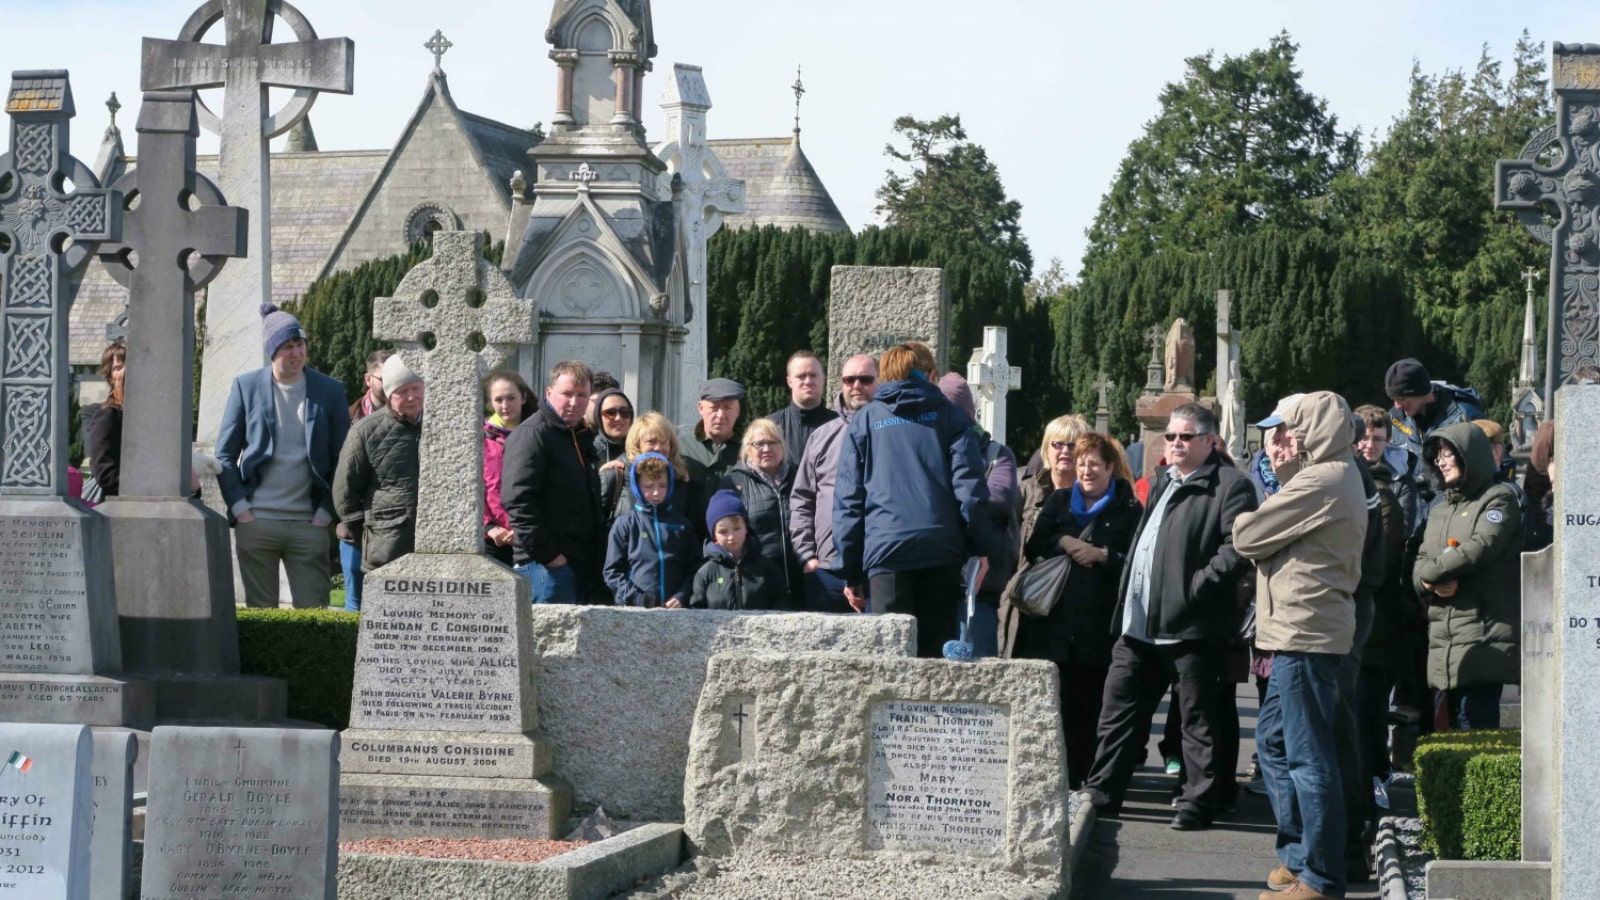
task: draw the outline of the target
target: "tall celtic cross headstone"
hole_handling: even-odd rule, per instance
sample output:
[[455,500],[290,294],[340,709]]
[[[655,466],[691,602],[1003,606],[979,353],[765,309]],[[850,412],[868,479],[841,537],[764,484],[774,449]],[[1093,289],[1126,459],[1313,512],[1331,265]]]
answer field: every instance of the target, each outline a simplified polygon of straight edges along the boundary
[[[272,301],[269,139],[290,130],[305,117],[319,92],[352,93],[354,45],[348,38],[319,39],[306,17],[286,0],[207,0],[184,24],[177,41],[145,37],[142,49],[141,87],[147,91],[193,90],[222,87],[225,91],[221,120],[197,97],[201,125],[221,135],[219,182],[223,194],[253,215],[247,263],[228,266],[208,292],[207,335],[197,440],[204,445],[214,442],[233,377],[261,366],[259,306]],[[267,111],[268,87],[294,88],[293,98],[275,114]],[[280,17],[289,25],[297,41],[272,44],[274,21]],[[224,23],[225,43],[220,45],[199,42],[218,21]]]
[[433,258],[410,270],[391,298],[375,299],[373,336],[394,341],[403,360],[425,381],[415,551],[367,575],[349,729],[342,734],[341,831],[348,840],[375,837],[553,837],[566,816],[571,790],[549,774],[552,758],[548,741],[534,733],[539,722],[533,678],[530,597],[527,581],[483,553],[482,376],[536,334],[534,302],[518,298],[509,281],[483,257],[477,232],[436,232]]
[[1022,370],[1009,364],[1007,357],[1008,333],[1005,327],[986,326],[983,331],[983,343],[981,348],[974,350],[967,367],[967,379],[974,391],[978,423],[996,442],[1005,443],[1007,392],[1022,387]]
[[[142,726],[154,715],[149,686],[105,676],[121,668],[107,520],[67,493],[68,366],[66,348],[69,304],[62,292],[63,276],[93,252],[98,243],[120,237],[122,204],[115,191],[100,189],[92,172],[69,154],[69,123],[74,111],[68,75],[65,71],[15,72],[5,103],[12,122],[10,152],[0,157],[0,413],[0,596],[7,614],[0,618],[0,720]],[[69,179],[75,190],[62,192]]]
[[1515,210],[1529,232],[1552,248],[1548,294],[1549,308],[1544,397],[1551,398],[1558,387],[1572,382],[1579,367],[1600,362],[1600,76],[1600,44],[1553,44],[1552,82],[1556,99],[1556,122],[1534,135],[1517,160],[1502,160],[1496,163],[1495,196],[1497,208]]
[[[203,716],[229,721],[254,721],[284,716],[287,690],[280,680],[241,676],[227,520],[191,498],[191,431],[193,400],[195,290],[215,276],[227,260],[246,253],[247,211],[229,206],[214,185],[195,171],[195,145],[199,130],[191,92],[146,92],[138,119],[138,167],[113,185],[127,200],[121,242],[101,244],[99,254],[109,273],[129,290],[129,324],[121,492],[99,509],[110,522],[124,666],[154,683],[163,718]],[[193,564],[172,565],[174,551]]]
[[1095,412],[1095,431],[1101,433],[1109,433],[1109,420],[1110,414],[1108,398],[1108,392],[1116,387],[1116,386],[1103,371],[1090,387],[1097,392],[1097,406]]

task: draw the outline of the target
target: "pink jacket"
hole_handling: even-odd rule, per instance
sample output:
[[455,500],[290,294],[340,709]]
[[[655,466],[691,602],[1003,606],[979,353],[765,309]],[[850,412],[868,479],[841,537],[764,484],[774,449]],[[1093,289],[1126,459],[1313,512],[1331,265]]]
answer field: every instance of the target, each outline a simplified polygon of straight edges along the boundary
[[509,519],[501,499],[501,478],[505,443],[510,431],[486,421],[484,425],[484,470],[485,501],[484,530],[495,526],[511,528]]

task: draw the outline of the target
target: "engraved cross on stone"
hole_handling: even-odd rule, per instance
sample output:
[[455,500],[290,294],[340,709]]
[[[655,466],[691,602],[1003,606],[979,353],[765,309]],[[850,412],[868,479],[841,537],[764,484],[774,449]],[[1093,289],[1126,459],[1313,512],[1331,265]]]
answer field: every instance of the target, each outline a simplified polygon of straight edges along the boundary
[[14,73],[4,108],[12,120],[10,152],[0,156],[0,494],[66,496],[69,377],[67,351],[69,299],[62,294],[64,275],[87,259],[99,242],[118,239],[121,231],[120,198],[111,190],[101,189],[90,169],[69,154],[69,122],[75,113],[67,71],[23,71]]
[[247,211],[227,206],[214,184],[195,171],[195,146],[199,131],[192,95],[187,92],[153,92],[145,94],[138,121],[138,167],[112,185],[126,199],[122,242],[102,244],[98,252],[109,273],[129,291],[126,392],[127,432],[134,438],[123,442],[121,496],[183,497],[191,493],[191,430],[193,418],[194,292],[216,275],[225,260],[246,253]]
[[246,748],[241,739],[236,738],[236,743],[232,749],[236,751],[237,755],[236,772],[242,775],[242,765],[244,752]]
[[498,268],[482,258],[479,232],[440,232],[434,233],[434,256],[405,275],[393,298],[377,298],[373,305],[373,337],[394,342],[404,361],[422,376],[427,386],[422,429],[416,553],[475,554],[482,551],[483,482],[482,477],[482,378],[515,351],[516,344],[533,342],[536,333],[534,301],[520,298]]
[[742,761],[753,759],[755,752],[755,726],[753,721],[747,721],[754,719],[753,701],[745,698],[737,698],[731,701],[733,710],[728,714],[734,725],[736,740],[737,760]]
[[[1514,210],[1532,235],[1552,247],[1549,287],[1549,306],[1544,397],[1552,399],[1556,388],[1573,380],[1579,367],[1600,362],[1600,94],[1600,45],[1553,44],[1552,84],[1556,95],[1556,122],[1537,133],[1525,147],[1519,159],[1498,161],[1495,173],[1495,197],[1497,208]],[[1553,226],[1544,220],[1548,211],[1554,220]],[[1549,164],[1540,160],[1550,153]]]

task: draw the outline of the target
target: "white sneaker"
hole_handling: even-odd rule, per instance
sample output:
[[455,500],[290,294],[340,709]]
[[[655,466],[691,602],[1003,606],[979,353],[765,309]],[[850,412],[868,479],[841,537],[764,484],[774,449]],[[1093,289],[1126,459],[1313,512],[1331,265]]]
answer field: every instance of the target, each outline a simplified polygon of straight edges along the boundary
[[1259,773],[1256,777],[1246,782],[1242,785],[1243,789],[1253,794],[1260,795],[1264,795],[1267,793],[1263,777]]
[[1387,788],[1389,780],[1374,776],[1372,780],[1373,782],[1373,794],[1375,804],[1381,809],[1386,810],[1390,809],[1390,800]]

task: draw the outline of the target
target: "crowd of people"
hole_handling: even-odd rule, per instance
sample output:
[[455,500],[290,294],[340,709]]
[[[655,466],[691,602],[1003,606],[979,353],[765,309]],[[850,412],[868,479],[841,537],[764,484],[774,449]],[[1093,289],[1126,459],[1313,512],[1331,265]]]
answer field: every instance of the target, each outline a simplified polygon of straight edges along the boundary
[[[1539,429],[1525,482],[1517,484],[1504,429],[1475,409],[1475,394],[1433,380],[1416,359],[1394,363],[1381,386],[1389,403],[1355,405],[1328,391],[1287,396],[1258,424],[1261,448],[1245,460],[1230,458],[1209,405],[1183,404],[1166,421],[1160,464],[1137,479],[1122,443],[1070,414],[1051,420],[1027,465],[975,424],[972,391],[958,373],[941,373],[928,346],[910,340],[881,354],[844,359],[830,404],[822,361],[805,350],[787,360],[788,406],[746,422],[744,387],[721,377],[700,385],[696,420],[678,427],[658,411],[639,412],[614,379],[575,360],[554,364],[540,396],[512,370],[485,378],[483,548],[528,580],[534,603],[609,603],[646,608],[810,611],[829,614],[902,613],[916,617],[918,655],[933,658],[959,633],[978,655],[1049,660],[1059,668],[1068,782],[1107,816],[1118,815],[1161,700],[1171,696],[1162,761],[1175,779],[1173,829],[1201,830],[1234,806],[1240,788],[1266,794],[1276,817],[1279,860],[1263,897],[1332,898],[1371,874],[1370,845],[1392,767],[1387,725],[1412,721],[1420,728],[1498,728],[1502,687],[1517,680],[1518,553],[1548,541],[1554,459],[1551,422]],[[297,608],[327,603],[330,525],[338,540],[348,609],[360,609],[363,575],[413,549],[426,386],[399,356],[380,351],[366,361],[365,392],[348,406],[339,383],[306,366],[306,335],[292,315],[263,306],[266,367],[235,379],[215,452],[248,605],[277,606],[280,563]],[[102,366],[113,391],[88,430],[94,483],[116,494],[125,353],[113,344]],[[1237,684],[1253,680],[1258,691],[1257,754],[1241,779]],[[1029,572],[1066,563],[1053,606],[1041,615],[1017,593]]]

